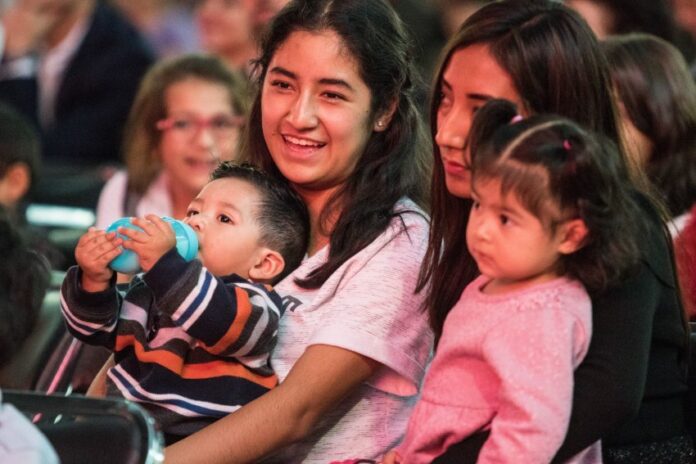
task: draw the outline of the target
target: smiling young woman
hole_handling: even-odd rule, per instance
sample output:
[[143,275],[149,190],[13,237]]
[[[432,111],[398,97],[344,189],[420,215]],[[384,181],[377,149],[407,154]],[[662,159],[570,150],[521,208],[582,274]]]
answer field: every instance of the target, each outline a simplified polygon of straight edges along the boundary
[[281,385],[231,415],[167,449],[167,462],[255,462],[267,455],[271,462],[323,463],[357,458],[377,459],[402,436],[429,358],[433,340],[422,307],[423,295],[415,292],[418,271],[427,244],[428,222],[422,207],[427,203],[428,151],[424,124],[413,100],[417,89],[411,53],[403,26],[387,2],[380,0],[294,0],[276,16],[263,43],[258,65],[258,91],[252,107],[242,152],[263,169],[288,181],[308,205],[311,224],[308,256],[298,269],[276,286],[288,305],[280,326],[272,361]]

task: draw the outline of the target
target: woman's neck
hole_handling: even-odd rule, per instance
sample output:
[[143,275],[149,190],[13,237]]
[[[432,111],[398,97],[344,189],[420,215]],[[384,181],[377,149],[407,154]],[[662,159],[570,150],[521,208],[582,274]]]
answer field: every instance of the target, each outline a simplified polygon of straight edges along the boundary
[[309,256],[313,255],[329,243],[331,233],[338,217],[337,213],[333,214],[322,223],[322,213],[334,192],[338,189],[337,188],[322,190],[306,190],[299,187],[295,188],[304,201],[308,209],[310,221],[310,233],[309,244],[307,252]]

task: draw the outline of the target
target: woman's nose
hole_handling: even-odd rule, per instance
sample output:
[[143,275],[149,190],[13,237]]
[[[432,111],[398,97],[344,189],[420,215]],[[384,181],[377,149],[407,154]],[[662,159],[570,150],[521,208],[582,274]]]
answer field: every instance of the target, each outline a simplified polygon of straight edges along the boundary
[[439,147],[458,150],[464,150],[469,133],[471,122],[471,118],[463,111],[453,108],[446,115],[438,116],[437,125],[437,131],[434,139]]
[[287,119],[294,128],[299,130],[304,129],[316,127],[317,121],[316,104],[313,97],[307,93],[299,93],[289,110]]

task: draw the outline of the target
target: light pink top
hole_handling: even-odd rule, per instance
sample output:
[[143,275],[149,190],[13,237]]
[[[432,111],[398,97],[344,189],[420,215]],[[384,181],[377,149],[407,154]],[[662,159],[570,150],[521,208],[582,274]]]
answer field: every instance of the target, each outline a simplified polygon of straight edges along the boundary
[[355,458],[378,459],[402,439],[432,350],[432,334],[428,326],[427,313],[421,309],[424,294],[414,294],[419,268],[426,250],[428,235],[428,221],[423,212],[409,200],[401,200],[396,208],[413,211],[394,219],[386,231],[365,248],[345,262],[319,289],[303,289],[295,284],[294,279],[307,273],[327,260],[328,246],[304,261],[298,269],[276,286],[276,290],[283,298],[285,312],[280,321],[278,344],[272,353],[271,364],[282,382],[308,346],[316,344],[330,345],[352,351],[380,362],[383,366],[375,375],[332,409],[312,435],[268,460],[283,463],[325,463]]
[[[487,295],[480,291],[489,278],[481,276],[467,287],[447,318],[437,352],[426,377],[422,395],[410,419],[406,437],[399,452],[408,464],[429,463],[449,447],[478,431],[491,429],[491,433],[479,456],[478,463],[549,463],[561,445],[567,430],[572,403],[573,371],[585,356],[591,337],[591,302],[582,284],[561,278],[522,290],[498,295]],[[602,462],[598,443],[574,458],[573,462]]]

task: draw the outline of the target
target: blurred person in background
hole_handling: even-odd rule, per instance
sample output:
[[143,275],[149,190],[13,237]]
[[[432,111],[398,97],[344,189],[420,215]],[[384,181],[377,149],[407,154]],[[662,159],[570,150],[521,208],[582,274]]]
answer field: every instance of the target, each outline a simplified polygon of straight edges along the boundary
[[235,159],[237,138],[246,113],[247,104],[246,81],[241,75],[234,73],[219,59],[211,55],[191,54],[162,61],[147,73],[140,87],[128,120],[124,144],[126,169],[115,174],[105,186],[100,195],[97,211],[97,228],[103,229],[119,217],[152,214],[183,219],[189,204],[207,182],[218,161]]
[[494,0],[434,0],[433,2],[438,10],[444,33],[447,37],[451,37],[460,27],[465,20],[482,6]]
[[676,46],[681,52],[688,63],[692,64],[696,58],[696,44],[691,36],[679,26],[675,19],[674,13],[668,0],[565,0],[565,4],[578,12],[588,23],[599,39],[603,39],[609,35],[614,35],[641,32],[654,35]]
[[153,61],[153,56],[136,29],[112,7],[96,0],[8,0],[1,13],[2,25],[5,45],[0,66],[0,100],[13,106],[33,121],[42,136],[43,158],[46,173],[37,186],[37,199],[42,201],[94,207],[99,190],[109,172],[104,167],[118,163],[122,128],[141,77]]
[[194,14],[199,32],[199,39],[203,49],[220,57],[231,69],[240,70],[248,75],[251,70],[251,61],[257,56],[257,45],[255,27],[255,8],[253,0],[199,0]]
[[194,52],[200,49],[197,30],[195,26],[193,8],[185,2],[178,0],[111,0],[112,4],[121,10],[127,17],[139,30],[159,58],[175,56],[180,54]]

